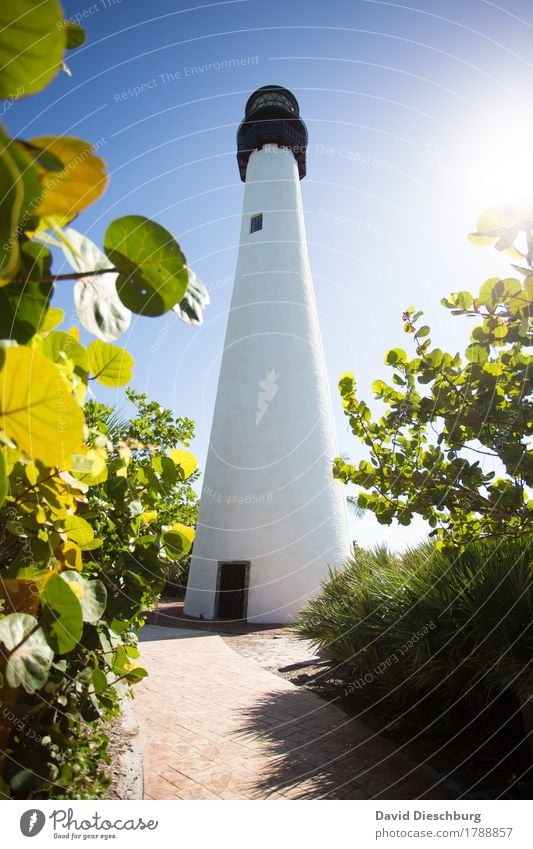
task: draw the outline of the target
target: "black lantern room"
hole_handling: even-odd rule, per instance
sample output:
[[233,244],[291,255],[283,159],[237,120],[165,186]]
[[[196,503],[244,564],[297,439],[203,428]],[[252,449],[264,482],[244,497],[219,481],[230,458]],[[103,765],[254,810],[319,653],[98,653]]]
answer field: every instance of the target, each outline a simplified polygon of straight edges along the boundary
[[297,161],[300,179],[306,175],[306,151],[308,138],[306,126],[300,118],[298,101],[289,90],[277,85],[269,85],[256,90],[248,99],[245,109],[245,117],[239,127],[237,135],[237,158],[241,180],[245,182],[247,165],[251,153],[267,144],[274,144],[291,149]]

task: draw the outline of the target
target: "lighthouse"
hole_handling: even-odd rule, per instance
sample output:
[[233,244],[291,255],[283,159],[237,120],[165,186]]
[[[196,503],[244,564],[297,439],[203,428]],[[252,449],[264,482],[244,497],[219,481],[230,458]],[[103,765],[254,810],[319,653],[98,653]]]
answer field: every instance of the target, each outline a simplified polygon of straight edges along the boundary
[[341,566],[350,549],[344,498],[341,485],[333,479],[332,462],[337,452],[322,344],[308,257],[300,185],[306,173],[307,132],[295,96],[285,88],[271,84],[254,92],[247,101],[244,118],[237,132],[237,159],[241,179],[245,183],[238,260],[222,358],[198,521],[185,602],[185,615],[207,619],[244,619],[250,622],[281,623],[292,621],[318,589],[329,568]]

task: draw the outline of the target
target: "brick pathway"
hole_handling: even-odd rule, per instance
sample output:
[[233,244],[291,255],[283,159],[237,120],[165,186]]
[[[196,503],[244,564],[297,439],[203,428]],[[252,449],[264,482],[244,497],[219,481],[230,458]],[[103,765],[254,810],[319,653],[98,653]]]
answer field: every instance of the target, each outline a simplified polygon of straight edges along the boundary
[[149,625],[142,630],[141,659],[150,676],[136,687],[135,712],[141,729],[146,799],[293,799],[446,798],[449,794],[436,787],[436,778],[416,766],[395,749],[393,745],[325,700],[263,669],[228,647],[218,635]]

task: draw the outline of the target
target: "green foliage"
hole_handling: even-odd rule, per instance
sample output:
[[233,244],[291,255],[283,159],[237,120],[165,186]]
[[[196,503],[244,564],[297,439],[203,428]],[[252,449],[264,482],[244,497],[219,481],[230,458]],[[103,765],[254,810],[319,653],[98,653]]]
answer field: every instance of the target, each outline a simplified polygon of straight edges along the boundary
[[355,693],[368,686],[376,696],[386,693],[390,701],[398,706],[413,705],[429,695],[442,705],[443,712],[457,704],[468,708],[474,716],[491,700],[507,692],[521,702],[531,696],[530,662],[533,651],[531,616],[533,601],[533,540],[531,536],[516,540],[485,540],[471,543],[457,555],[439,551],[430,543],[423,544],[401,556],[391,555],[384,546],[371,551],[359,549],[344,570],[333,573],[301,616],[297,627],[300,635],[315,642],[334,668],[340,668],[352,684],[350,691]]
[[159,225],[142,216],[130,215],[116,220],[108,226],[104,239],[104,248],[107,255],[116,267],[125,267],[124,271],[119,272],[116,285],[119,296],[124,305],[133,312],[151,316],[158,316],[168,311],[181,301],[187,288],[188,276],[185,258],[178,244],[169,232]]
[[89,428],[89,440],[97,452],[104,441],[108,454],[107,475],[104,480],[90,487],[88,494],[88,512],[91,517],[91,524],[102,543],[94,557],[104,577],[108,591],[108,609],[121,623],[119,627],[133,627],[142,621],[142,606],[150,606],[163,588],[170,562],[177,559],[182,563],[187,562],[198,511],[198,498],[190,483],[197,478],[197,461],[190,452],[175,446],[188,444],[193,435],[193,423],[188,419],[175,417],[155,401],[148,401],[145,394],[128,389],[126,395],[137,411],[130,419],[122,421],[117,418],[112,408],[92,400],[85,405],[86,422]]
[[0,98],[11,98],[19,91],[24,95],[34,94],[46,86],[59,70],[66,45],[65,29],[62,25],[63,18],[60,5],[56,0],[42,0],[37,4],[32,0],[3,0],[0,12]]
[[72,21],[65,21],[66,35],[66,48],[68,50],[77,48],[84,44],[87,38],[86,33],[82,26]]
[[88,346],[87,351],[89,362],[89,370],[99,382],[107,386],[121,386],[130,382],[134,363],[132,356],[124,349],[99,341],[94,341]]
[[[358,398],[355,378],[350,373],[342,376],[339,385],[344,407],[353,433],[368,449],[369,458],[354,466],[337,457],[334,472],[338,480],[359,486],[358,506],[373,511],[380,523],[389,524],[395,519],[406,526],[417,513],[428,521],[439,545],[455,546],[486,536],[514,536],[531,532],[533,525],[533,463],[529,447],[533,426],[531,371],[531,309],[533,290],[533,253],[520,254],[526,266],[514,266],[524,279],[491,279],[482,285],[478,298],[463,290],[442,301],[455,314],[476,320],[464,358],[432,346],[429,326],[418,324],[422,313],[408,307],[403,316],[405,332],[414,339],[415,356],[410,359],[404,350],[395,347],[386,354],[385,361],[393,370],[392,383],[378,380],[371,385],[376,398],[384,403],[386,410],[380,418],[374,418],[367,404]],[[517,255],[518,249],[510,239],[521,233],[527,245],[533,245],[533,214],[520,207],[521,220],[516,207],[505,208],[513,227],[512,235],[505,231],[505,243]],[[504,238],[492,219],[481,219],[480,229],[493,240]],[[482,461],[488,454],[491,466]]]
[[43,687],[47,680],[54,653],[46,639],[45,634],[38,621],[34,616],[26,613],[11,613],[0,620],[0,640],[6,652],[5,664],[6,682],[12,688],[22,686],[27,693],[33,693]]
[[[183,303],[192,274],[178,244],[162,227],[142,217],[125,218],[111,224],[105,237],[116,266],[82,234],[64,226],[100,197],[108,182],[105,164],[89,142],[60,134],[15,141],[0,127],[0,637],[0,795],[15,798],[100,798],[106,791],[107,737],[100,724],[118,714],[121,701],[144,675],[136,645],[144,610],[158,597],[170,555],[186,560],[197,512],[197,498],[190,484],[196,473],[196,460],[185,449],[193,434],[193,422],[178,418],[133,390],[128,395],[139,411],[131,421],[118,422],[110,409],[90,400],[84,410],[89,380],[116,387],[130,382],[134,362],[128,351],[111,343],[129,326],[131,316],[115,286],[138,300],[146,284],[154,291],[145,314],[160,314]],[[0,96],[15,98],[41,90],[63,64],[64,51],[84,43],[83,28],[65,22],[59,3],[5,0],[0,11]],[[100,338],[85,347],[76,328],[61,328],[64,313],[51,305],[56,285],[75,279],[74,298],[82,326]],[[62,247],[72,272],[56,275],[48,245]],[[204,303],[201,284],[190,295],[199,313]]]

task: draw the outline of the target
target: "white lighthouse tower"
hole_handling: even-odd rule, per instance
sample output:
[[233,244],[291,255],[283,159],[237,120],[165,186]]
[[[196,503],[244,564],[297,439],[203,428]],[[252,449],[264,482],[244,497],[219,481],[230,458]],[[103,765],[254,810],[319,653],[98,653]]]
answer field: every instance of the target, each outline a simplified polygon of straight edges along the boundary
[[246,619],[252,622],[284,623],[293,619],[317,590],[329,567],[340,565],[350,551],[343,487],[332,478],[332,461],[337,453],[323,354],[307,251],[300,187],[306,172],[307,129],[299,116],[298,100],[287,90],[278,86],[265,86],[250,96],[237,136],[239,173],[245,184],[239,254],[222,360],[198,523],[185,602],[185,615],[205,618]]

